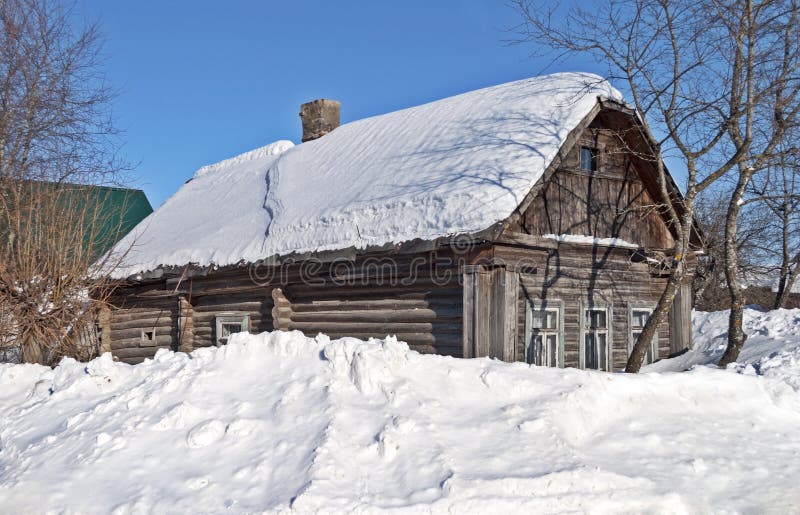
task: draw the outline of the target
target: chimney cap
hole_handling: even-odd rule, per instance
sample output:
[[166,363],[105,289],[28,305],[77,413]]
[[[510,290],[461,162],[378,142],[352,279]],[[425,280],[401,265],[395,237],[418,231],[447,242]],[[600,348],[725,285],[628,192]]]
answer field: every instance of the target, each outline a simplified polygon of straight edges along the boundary
[[321,98],[315,99],[301,104],[301,116],[304,107],[308,106],[317,105],[323,105],[328,104],[332,106],[340,107],[342,102],[332,99]]

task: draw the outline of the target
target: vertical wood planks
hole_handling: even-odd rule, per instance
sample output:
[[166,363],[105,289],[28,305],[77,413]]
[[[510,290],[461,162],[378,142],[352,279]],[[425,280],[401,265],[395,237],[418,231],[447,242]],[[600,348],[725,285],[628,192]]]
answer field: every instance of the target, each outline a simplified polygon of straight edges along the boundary
[[475,341],[475,308],[474,304],[476,279],[474,267],[465,266],[462,272],[463,296],[463,315],[462,319],[463,329],[462,333],[463,343],[463,352],[462,356],[465,358],[471,358],[475,357],[474,349]]
[[490,269],[475,266],[465,268],[463,272],[464,282],[464,305],[463,325],[464,357],[483,357],[487,356],[513,362],[516,358],[518,288],[519,289],[518,274],[503,267],[497,267]]
[[669,315],[670,331],[670,354],[680,353],[691,345],[691,318],[692,298],[691,283],[685,282],[679,286]]
[[177,350],[188,353],[192,351],[194,347],[193,319],[194,315],[193,311],[193,307],[185,295],[178,296],[178,315],[177,319],[178,329],[178,335]]

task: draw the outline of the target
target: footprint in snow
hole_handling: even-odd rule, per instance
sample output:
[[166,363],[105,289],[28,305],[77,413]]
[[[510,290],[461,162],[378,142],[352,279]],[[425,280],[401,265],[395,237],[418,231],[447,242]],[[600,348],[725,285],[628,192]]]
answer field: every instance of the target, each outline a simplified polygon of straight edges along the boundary
[[221,440],[225,435],[227,428],[225,424],[219,420],[213,419],[201,423],[192,428],[187,435],[187,445],[191,448],[200,448],[208,446]]
[[190,490],[198,490],[207,487],[210,483],[210,478],[207,476],[202,476],[200,477],[196,477],[188,479],[185,483],[186,487]]

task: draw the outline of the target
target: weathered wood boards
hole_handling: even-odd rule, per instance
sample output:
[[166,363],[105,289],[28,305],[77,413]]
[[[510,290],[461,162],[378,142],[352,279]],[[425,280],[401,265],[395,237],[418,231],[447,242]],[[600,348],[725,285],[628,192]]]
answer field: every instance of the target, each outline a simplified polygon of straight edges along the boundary
[[[523,250],[513,247],[499,247],[495,249],[496,254],[512,266],[516,263],[529,261],[534,253],[538,254],[537,261],[542,264],[534,270],[529,268],[519,274],[519,297],[517,303],[517,323],[520,328],[525,327],[525,306],[528,301],[563,305],[564,361],[566,366],[579,367],[582,307],[592,302],[607,307],[611,315],[610,338],[613,343],[612,364],[614,369],[623,369],[627,359],[630,336],[630,309],[634,307],[651,307],[655,305],[664,286],[666,279],[652,276],[646,263],[631,261],[631,249],[607,247],[603,249],[596,247],[597,252],[593,257],[591,247],[583,248],[562,243],[558,249]],[[665,357],[670,354],[670,325],[665,322],[658,330],[658,341],[659,357]],[[528,335],[519,330],[516,351],[517,359],[524,359],[525,339]]]
[[516,358],[516,344],[519,327],[516,312],[517,300],[519,292],[519,273],[501,266],[470,265],[462,268],[462,280],[464,284],[463,297],[463,319],[462,323],[463,337],[462,356],[467,357],[478,357],[487,356],[513,362]]
[[[427,253],[407,255],[376,265],[376,260],[368,256],[352,262],[322,265],[312,274],[293,265],[269,275],[269,280],[254,280],[245,268],[186,279],[176,288],[176,283],[155,282],[129,291],[121,289],[111,319],[114,354],[127,362],[138,362],[153,355],[158,348],[187,351],[217,344],[216,319],[221,316],[247,316],[251,332],[278,330],[299,330],[311,336],[321,332],[333,337],[383,338],[393,334],[420,352],[462,355],[462,291],[458,276],[459,262],[445,251],[435,255]],[[150,332],[155,336],[153,342],[148,339]]]
[[691,314],[693,301],[692,296],[691,282],[684,282],[680,287],[674,300],[672,308],[670,312],[670,327],[673,329],[670,335],[670,354],[677,354],[689,348],[691,344]]
[[174,349],[177,341],[177,303],[175,298],[159,299],[140,299],[123,297],[114,300],[116,309],[112,310],[109,323],[110,331],[110,341],[109,348],[114,355],[124,361],[131,363],[136,363],[154,355],[158,348]]

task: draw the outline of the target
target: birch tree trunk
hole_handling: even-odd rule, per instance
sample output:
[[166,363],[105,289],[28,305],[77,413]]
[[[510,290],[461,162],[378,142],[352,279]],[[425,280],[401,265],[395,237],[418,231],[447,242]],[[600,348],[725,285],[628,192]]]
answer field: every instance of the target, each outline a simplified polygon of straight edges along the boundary
[[726,218],[724,247],[725,257],[724,268],[730,299],[730,307],[728,341],[727,348],[718,365],[724,367],[731,363],[735,362],[745,343],[747,336],[743,329],[743,317],[745,302],[739,271],[738,246],[738,222],[740,207],[747,185],[753,174],[753,168],[747,168],[741,164],[739,178],[731,197]]

